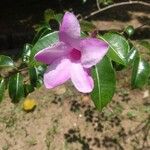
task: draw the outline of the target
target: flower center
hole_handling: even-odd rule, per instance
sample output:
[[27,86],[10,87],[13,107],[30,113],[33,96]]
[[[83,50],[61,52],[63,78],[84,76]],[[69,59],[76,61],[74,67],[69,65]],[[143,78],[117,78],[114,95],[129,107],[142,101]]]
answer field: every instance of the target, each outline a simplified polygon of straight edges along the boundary
[[81,52],[78,50],[73,48],[70,53],[70,55],[71,59],[75,61],[80,60],[81,56]]

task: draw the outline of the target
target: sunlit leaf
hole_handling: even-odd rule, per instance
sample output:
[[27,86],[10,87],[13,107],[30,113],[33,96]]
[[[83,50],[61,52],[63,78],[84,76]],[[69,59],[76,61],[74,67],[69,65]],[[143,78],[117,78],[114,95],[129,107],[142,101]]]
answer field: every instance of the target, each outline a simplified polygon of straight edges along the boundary
[[45,48],[53,45],[59,41],[58,34],[58,32],[53,32],[51,33],[50,33],[44,36],[36,42],[36,43],[33,47],[31,52],[30,61],[30,65],[33,66],[37,64],[38,64],[38,62],[34,60],[34,55],[41,50]]
[[59,13],[57,14],[55,14],[55,20],[57,20],[59,24],[61,23],[63,16],[63,14]]
[[32,86],[36,87],[40,87],[43,83],[43,75],[45,71],[45,66],[37,66],[39,67],[34,66],[29,68],[29,72],[30,82]]
[[135,88],[141,88],[147,83],[149,75],[150,75],[150,66],[148,62],[143,59],[139,57],[137,57],[134,62],[133,67],[131,82],[132,87]]
[[103,35],[105,36],[101,37],[99,38],[101,38],[109,44],[109,50],[107,54],[107,56],[113,60],[114,61],[123,65],[126,65],[127,63],[127,58],[126,60],[129,51],[130,49],[130,47],[128,41],[122,36],[116,33],[110,32]]
[[50,33],[51,33],[51,28],[49,27],[42,27],[36,34],[32,42],[33,45],[41,38],[46,35]]
[[23,48],[22,59],[23,62],[28,63],[29,63],[29,59],[31,54],[32,45],[27,43],[26,43]]
[[13,60],[8,56],[2,55],[0,55],[0,68],[14,67],[15,67],[14,64]]
[[127,56],[127,62],[129,65],[133,63],[136,58],[136,56],[137,58],[139,54],[138,53],[137,49],[133,46],[129,52]]
[[24,96],[24,92],[23,79],[22,75],[19,73],[16,74],[11,76],[9,80],[8,87],[9,95],[12,100],[12,102],[16,103],[20,101]]
[[115,90],[116,81],[114,69],[113,68],[111,62],[107,56],[105,56],[92,70],[92,76],[94,80],[94,89],[91,94],[92,99],[97,109],[101,111],[111,100],[114,94]]

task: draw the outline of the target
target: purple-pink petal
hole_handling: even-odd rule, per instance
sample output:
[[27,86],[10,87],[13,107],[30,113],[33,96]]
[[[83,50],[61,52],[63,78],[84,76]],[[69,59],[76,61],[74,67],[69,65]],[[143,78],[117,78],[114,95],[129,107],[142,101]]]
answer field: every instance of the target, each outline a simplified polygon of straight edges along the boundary
[[104,56],[107,53],[108,49],[108,43],[107,45],[104,41],[94,38],[85,38],[87,39],[83,39],[80,43],[81,49],[81,62],[83,66],[83,67],[88,68],[92,67],[92,66],[97,64]]
[[63,42],[64,42],[69,45],[73,48],[79,49],[80,35],[80,25],[76,17],[73,13],[67,12],[66,12],[63,18],[62,24],[61,24],[59,32],[59,40]]
[[35,58],[36,60],[46,64],[50,64],[55,60],[58,58],[59,58],[68,54],[71,49],[71,47],[63,42],[60,42],[58,43],[52,47],[48,47],[38,52],[35,56]]
[[[63,18],[62,24],[61,24],[59,32],[62,32],[73,38],[77,38],[80,37],[80,27],[79,22],[74,14],[69,12],[66,12]],[[63,38],[62,39],[63,41]]]
[[72,63],[71,65],[70,72],[71,76],[71,80],[74,85],[78,91],[85,93],[89,93],[93,90],[94,86],[94,83],[92,77],[89,75],[88,70],[84,69],[81,64],[82,63]]
[[53,88],[64,83],[65,82],[69,79],[70,79],[70,60],[66,58],[60,58],[56,60],[49,66],[48,66],[47,70],[44,74],[44,84],[46,88]]
[[59,42],[54,45],[55,46],[48,47],[40,51],[35,55],[35,59],[38,61],[42,62],[49,65],[45,73],[44,74],[44,83],[47,89],[48,88],[53,88],[64,83],[65,82],[70,79],[78,91],[85,93],[89,93],[93,90],[94,86],[94,82],[91,76],[90,75],[89,71],[92,66],[97,64],[106,54],[108,50],[108,43],[107,45],[104,41],[94,38],[90,38],[82,39],[80,36],[80,26],[78,21],[74,14],[70,13],[71,12],[66,12],[63,18],[60,28],[58,35],[59,33]]

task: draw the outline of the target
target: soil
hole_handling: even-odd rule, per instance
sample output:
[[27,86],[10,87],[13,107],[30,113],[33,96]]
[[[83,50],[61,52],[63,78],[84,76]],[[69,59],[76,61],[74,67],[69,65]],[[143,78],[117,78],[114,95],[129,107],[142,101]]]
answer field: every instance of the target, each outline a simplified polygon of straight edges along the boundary
[[27,97],[28,98],[32,98],[36,100],[38,104],[33,112],[24,112],[22,109],[22,101],[17,105],[12,104],[7,94],[0,106],[0,146],[2,150],[51,150],[99,150],[97,149],[106,150],[127,150],[125,149],[131,150],[135,149],[146,150],[150,149],[150,114],[149,87],[146,87],[142,90],[131,90],[129,87],[127,72],[122,72],[118,74],[119,82],[117,86],[116,92],[111,103],[102,112],[98,112],[94,107],[89,96],[87,95],[83,95],[75,90],[71,83],[67,83],[52,90],[46,90],[45,87],[41,87]]
[[[27,112],[23,111],[22,106],[23,100],[18,104],[13,104],[8,96],[8,92],[6,91],[4,100],[0,103],[0,149],[3,150],[149,150],[150,148],[150,90],[149,86],[146,86],[142,89],[131,89],[130,84],[130,70],[126,69],[125,71],[117,72],[117,86],[115,94],[112,101],[102,112],[98,112],[95,108],[91,100],[89,95],[85,95],[78,92],[72,85],[73,84],[69,82],[52,90],[48,90],[43,86],[26,97],[35,99],[37,103],[37,107],[31,112]],[[113,13],[109,14],[107,19],[100,15],[90,18],[92,22],[96,25],[97,29],[103,30],[110,29],[121,29],[130,24],[137,28],[145,22],[140,18],[146,18],[147,22],[150,18],[150,15],[147,8],[137,11],[129,9],[128,10],[123,10],[130,15],[130,19],[124,20],[120,20],[118,16],[119,14],[112,19],[110,17]],[[136,43],[136,47],[144,53],[149,53],[149,51],[143,51],[144,48],[139,45],[138,41],[133,41]],[[141,38],[146,37],[147,41],[149,37],[142,34]],[[149,29],[149,26],[145,26],[143,30]]]

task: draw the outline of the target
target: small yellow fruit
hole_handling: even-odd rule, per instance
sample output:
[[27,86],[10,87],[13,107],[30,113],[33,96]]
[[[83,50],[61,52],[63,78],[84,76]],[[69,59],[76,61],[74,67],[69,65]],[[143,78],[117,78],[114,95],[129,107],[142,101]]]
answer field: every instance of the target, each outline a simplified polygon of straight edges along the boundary
[[37,104],[35,100],[33,99],[25,99],[23,103],[23,109],[26,111],[31,111],[35,109],[33,108],[35,108]]

